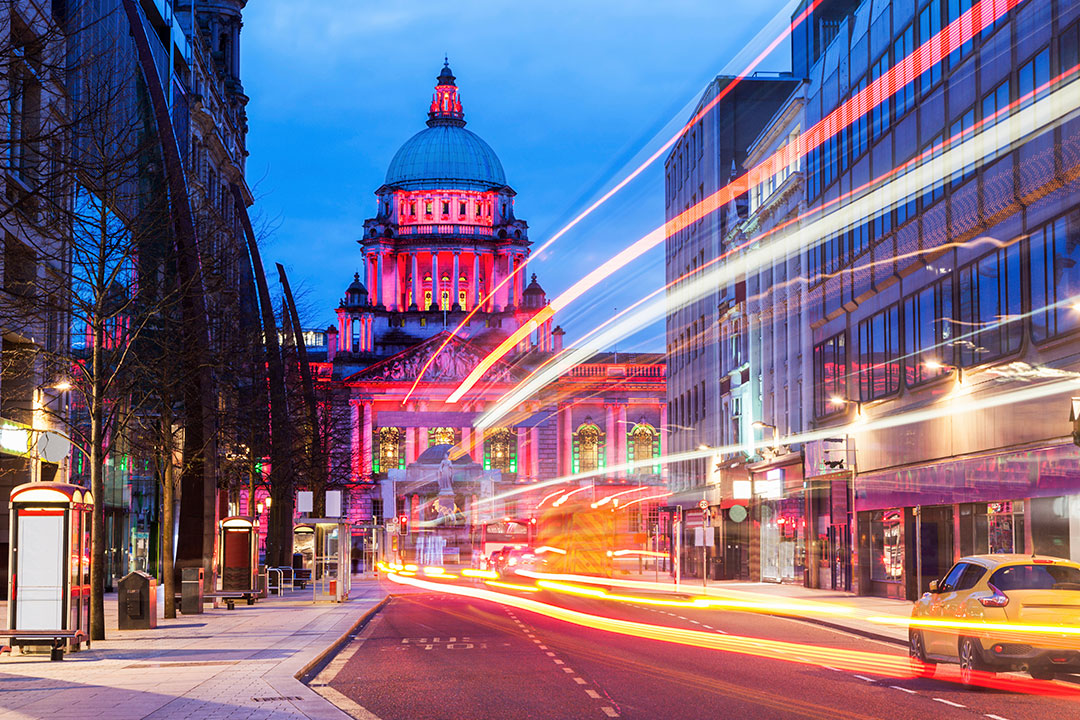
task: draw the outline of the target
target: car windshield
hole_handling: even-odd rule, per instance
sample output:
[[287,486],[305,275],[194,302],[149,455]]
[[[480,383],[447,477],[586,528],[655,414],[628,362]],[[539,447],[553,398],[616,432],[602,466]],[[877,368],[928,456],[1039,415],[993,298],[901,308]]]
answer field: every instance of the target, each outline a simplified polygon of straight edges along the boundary
[[1039,589],[1057,589],[1080,590],[1080,568],[1064,565],[1034,564],[1026,564],[1001,568],[993,574],[989,582],[1001,591]]

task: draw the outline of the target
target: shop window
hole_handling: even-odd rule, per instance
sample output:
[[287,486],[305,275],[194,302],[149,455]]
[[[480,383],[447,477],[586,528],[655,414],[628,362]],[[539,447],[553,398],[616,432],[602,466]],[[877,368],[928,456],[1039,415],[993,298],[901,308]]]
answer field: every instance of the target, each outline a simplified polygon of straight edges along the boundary
[[517,436],[514,430],[506,428],[498,428],[488,432],[485,438],[484,446],[484,469],[497,469],[505,472],[514,473],[518,472],[517,463]]
[[590,422],[579,427],[574,439],[573,448],[572,469],[574,473],[595,471],[605,466],[602,450],[603,446],[603,437],[599,428]]
[[428,435],[428,440],[429,446],[440,445],[451,445],[456,444],[457,440],[456,431],[454,428],[446,427],[429,428]]
[[960,350],[961,365],[967,366],[980,364],[1015,352],[1019,349],[1022,333],[1022,315],[1020,269],[1020,243],[1015,243],[1008,247],[997,250],[960,269],[958,276],[958,313],[963,332],[957,339]]
[[871,545],[871,580],[885,582],[897,582],[902,578],[904,566],[903,523],[903,514],[901,510],[886,510],[872,512],[870,527]]
[[374,453],[373,462],[373,472],[385,472],[391,469],[404,469],[405,463],[404,453],[402,451],[403,432],[400,428],[392,427],[378,429],[378,443]]
[[1076,330],[1080,323],[1080,313],[1075,306],[1080,300],[1080,218],[1073,220],[1069,229],[1065,218],[1061,218],[1031,233],[1027,242],[1030,280],[1031,323],[1033,338],[1038,342]]
[[1024,539],[1024,506],[1023,501],[1003,501],[1005,502],[988,503],[986,507],[987,519],[987,552],[992,553],[1012,553],[1023,552],[1025,544]]
[[[936,378],[950,371],[945,365],[954,363],[952,340],[954,333],[952,317],[952,278],[945,278],[903,300],[904,327],[905,384],[910,387]],[[928,362],[939,363],[939,367],[933,368],[927,367]]]
[[895,304],[859,323],[858,329],[859,347],[858,373],[861,399],[867,401],[886,396],[899,391],[900,361],[899,304]]

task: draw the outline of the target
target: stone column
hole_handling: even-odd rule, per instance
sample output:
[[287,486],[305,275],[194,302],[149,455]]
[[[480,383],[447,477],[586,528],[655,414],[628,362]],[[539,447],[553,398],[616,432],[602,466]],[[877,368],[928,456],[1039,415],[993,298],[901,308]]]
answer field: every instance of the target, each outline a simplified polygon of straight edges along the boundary
[[616,409],[614,404],[605,404],[606,423],[605,434],[605,449],[606,465],[609,468],[617,464],[617,448]]
[[[629,430],[629,426],[627,423],[627,408],[626,404],[620,403],[617,408],[617,416],[618,456],[618,464],[626,463],[628,458],[627,443],[627,438]],[[631,474],[624,470],[619,472],[619,476],[625,476]]]
[[507,284],[503,282],[506,278],[506,254],[502,251],[498,251],[493,258],[494,268],[495,266],[494,279],[495,287],[498,288],[495,292],[495,302],[497,311],[504,310],[508,304],[508,289]]
[[453,256],[453,272],[451,286],[451,292],[452,294],[450,307],[452,309],[456,307],[460,308],[459,299],[460,258],[460,251],[454,251]]
[[439,309],[439,282],[438,259],[438,252],[434,249],[432,252],[432,300],[431,305],[428,309]]
[[[661,402],[659,408],[660,426],[658,430],[660,434],[659,438],[660,444],[660,454],[662,458],[665,457],[668,451],[668,438],[669,430],[667,426],[667,402]],[[666,461],[661,466],[661,476],[666,482],[668,474]]]
[[415,428],[409,427],[404,428],[406,439],[406,445],[405,449],[406,457],[406,464],[410,464],[414,462],[416,458]]
[[535,426],[528,429],[530,437],[530,444],[532,451],[530,456],[531,462],[531,476],[536,479],[540,478],[539,455],[540,450],[539,437],[539,428]]
[[366,401],[363,407],[363,436],[361,466],[363,473],[366,478],[370,479],[372,472],[373,444],[373,432],[374,418],[373,405],[371,401]]
[[570,475],[572,468],[573,434],[572,417],[572,412],[570,404],[560,404],[558,412],[559,421],[558,425],[560,429],[558,435],[559,474],[563,476]]
[[473,257],[473,272],[472,277],[473,295],[471,308],[476,308],[481,302],[479,278],[480,276],[480,253],[474,250]]
[[527,432],[527,428],[518,427],[514,429],[516,439],[517,453],[517,470],[519,479],[525,478],[529,472],[528,454],[529,452]]
[[352,482],[356,482],[363,477],[361,464],[362,458],[362,428],[366,407],[359,399],[350,399],[350,473]]
[[375,294],[375,276],[373,268],[374,264],[374,253],[369,252],[365,254],[365,281],[366,287],[369,293],[370,303],[375,304],[377,298]]
[[429,447],[428,442],[428,434],[429,428],[425,427],[417,428],[416,457],[418,457]]
[[413,252],[411,256],[412,294],[412,301],[409,307],[410,310],[421,309],[421,286],[418,267],[418,253]]

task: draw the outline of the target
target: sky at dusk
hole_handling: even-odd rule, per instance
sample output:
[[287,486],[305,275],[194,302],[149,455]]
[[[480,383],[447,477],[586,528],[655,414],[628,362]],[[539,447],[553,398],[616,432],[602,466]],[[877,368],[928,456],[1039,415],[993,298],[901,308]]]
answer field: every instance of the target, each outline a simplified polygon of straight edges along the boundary
[[[425,126],[427,108],[445,53],[457,78],[468,126],[496,150],[516,195],[516,216],[529,222],[531,239],[537,247],[662,142],[688,115],[704,86],[718,73],[738,70],[766,44],[765,33],[779,30],[788,2],[645,1],[380,3],[333,0],[257,0],[244,11],[242,78],[249,102],[248,180],[257,198],[252,214],[268,234],[263,246],[264,264],[284,263],[303,306],[305,326],[324,328],[334,322],[334,310],[361,261],[358,243],[364,219],[374,215],[374,191],[383,183],[387,166],[399,146]],[[663,159],[529,265],[551,298],[622,248],[663,223]],[[664,283],[662,246],[615,276],[556,318],[568,331],[569,342]],[[620,343],[618,350],[662,350],[662,328],[654,327]],[[788,70],[786,49],[782,46],[759,69]]]

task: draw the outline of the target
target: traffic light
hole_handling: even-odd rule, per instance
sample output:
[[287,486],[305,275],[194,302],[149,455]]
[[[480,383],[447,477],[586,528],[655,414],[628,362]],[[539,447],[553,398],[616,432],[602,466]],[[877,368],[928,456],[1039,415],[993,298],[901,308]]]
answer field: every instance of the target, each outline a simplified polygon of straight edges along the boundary
[[398,517],[398,534],[401,536],[405,536],[409,534],[408,515],[403,514]]

